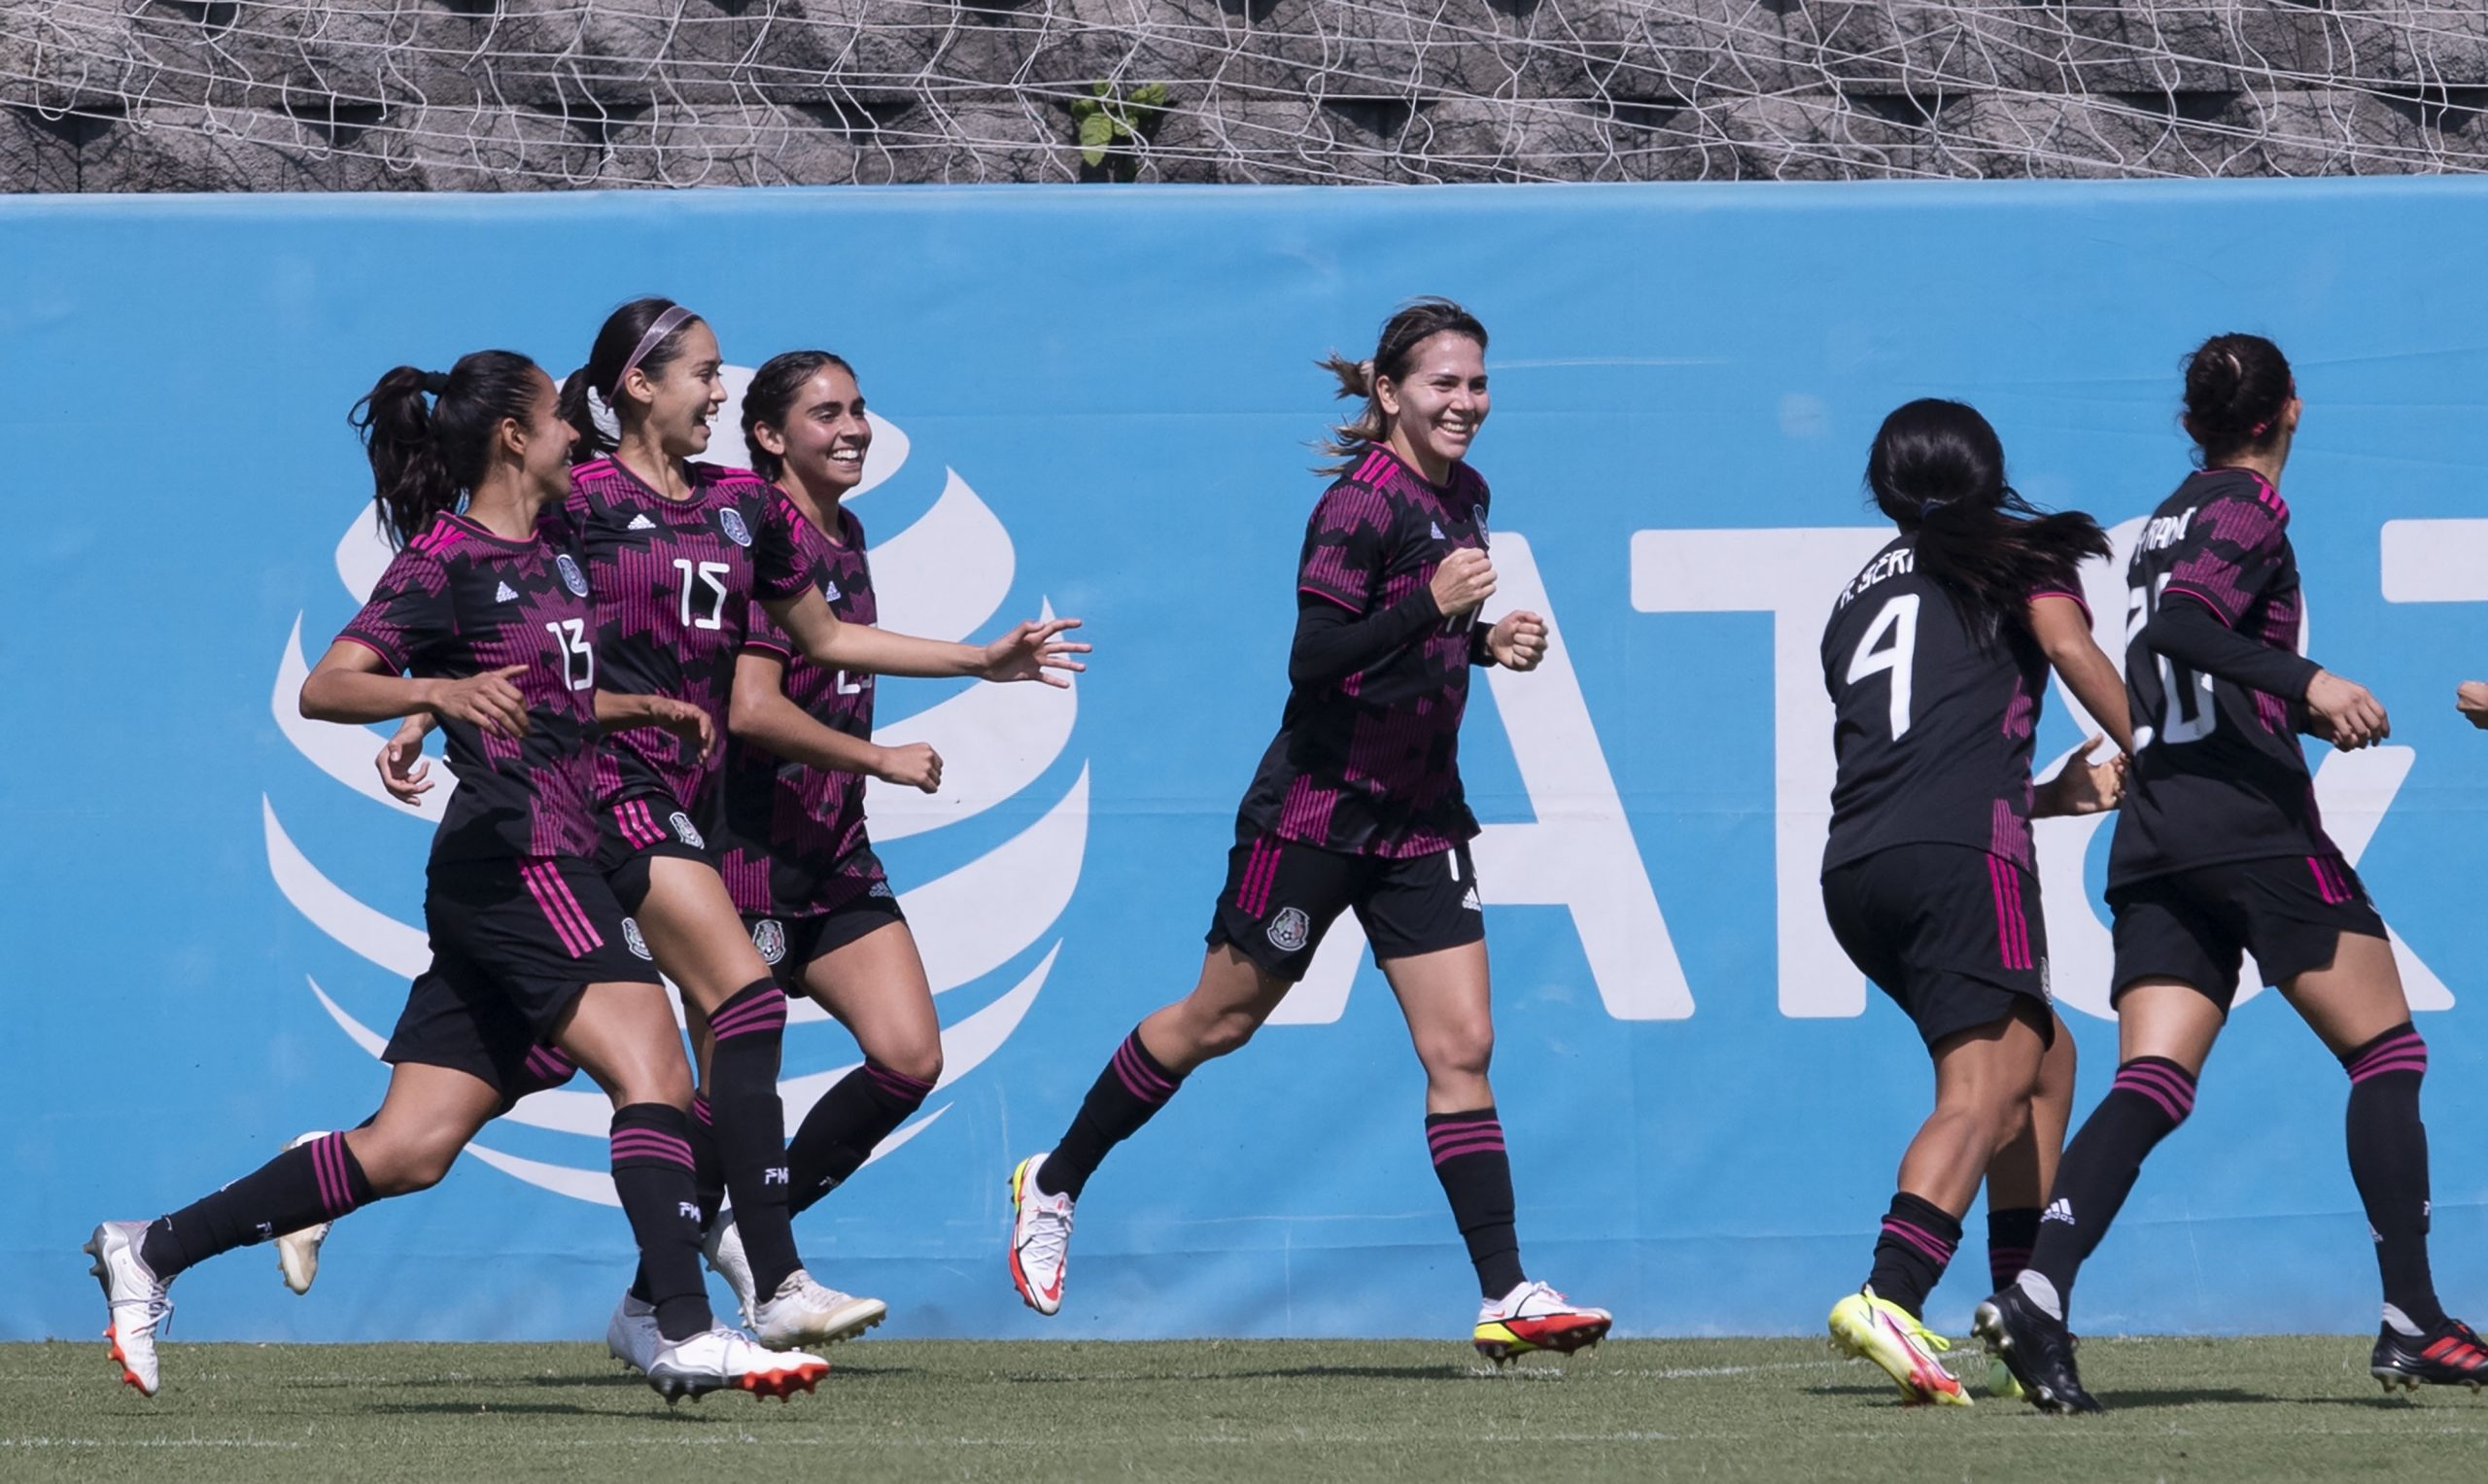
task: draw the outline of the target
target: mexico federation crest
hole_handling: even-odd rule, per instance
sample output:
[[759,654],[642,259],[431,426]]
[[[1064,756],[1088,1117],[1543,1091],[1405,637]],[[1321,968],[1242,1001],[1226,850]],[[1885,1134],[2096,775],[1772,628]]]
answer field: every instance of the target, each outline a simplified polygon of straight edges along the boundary
[[587,597],[589,590],[588,583],[580,568],[570,554],[557,554],[556,565],[565,585],[574,596]]
[[755,948],[764,962],[774,967],[781,962],[784,956],[786,944],[783,926],[777,918],[767,918],[754,923],[752,930],[752,940]]
[[719,523],[725,535],[739,546],[747,547],[751,544],[751,535],[739,509],[728,507],[719,511]]
[[622,920],[622,928],[625,944],[630,952],[643,960],[652,960],[652,956],[635,917],[625,916]]
[[671,813],[669,821],[679,841],[696,848],[705,848],[705,841],[686,813],[677,811]]
[[1302,949],[1308,940],[1310,924],[1308,915],[1300,909],[1289,907],[1281,910],[1271,920],[1266,932],[1267,939],[1283,952],[1294,952]]

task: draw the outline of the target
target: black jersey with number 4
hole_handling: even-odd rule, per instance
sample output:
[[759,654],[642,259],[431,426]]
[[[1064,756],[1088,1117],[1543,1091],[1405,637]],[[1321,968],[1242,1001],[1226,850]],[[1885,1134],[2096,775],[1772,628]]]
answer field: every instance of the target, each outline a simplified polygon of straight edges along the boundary
[[495,736],[461,718],[442,718],[446,757],[459,784],[433,841],[433,859],[496,856],[587,856],[594,852],[596,832],[590,816],[596,656],[588,582],[577,557],[543,538],[510,541],[459,515],[444,515],[403,548],[385,570],[364,605],[337,637],[373,649],[390,668],[419,677],[462,678],[514,665],[528,667],[512,680],[528,707],[530,729],[523,739]]
[[2277,856],[2329,856],[2338,852],[2322,828],[2310,774],[2298,737],[2303,699],[2279,697],[2188,670],[2147,647],[2143,628],[2169,604],[2197,603],[2227,626],[2269,647],[2298,653],[2303,609],[2299,577],[2288,534],[2289,510],[2273,487],[2249,469],[2218,468],[2194,473],[2152,514],[2129,563],[2126,674],[2136,748],[2108,863],[2110,885],[2207,864]]
[[[1824,860],[1826,871],[1893,846],[1935,843],[1968,846],[2030,870],[2031,756],[2049,665],[2034,637],[2020,623],[2006,622],[1992,640],[1983,645],[1940,584],[1918,570],[1916,536],[1904,534],[1882,549],[1840,593],[1820,644],[1825,683],[1835,707],[1833,813]],[[2070,579],[2041,583],[2032,594],[2081,599]]]

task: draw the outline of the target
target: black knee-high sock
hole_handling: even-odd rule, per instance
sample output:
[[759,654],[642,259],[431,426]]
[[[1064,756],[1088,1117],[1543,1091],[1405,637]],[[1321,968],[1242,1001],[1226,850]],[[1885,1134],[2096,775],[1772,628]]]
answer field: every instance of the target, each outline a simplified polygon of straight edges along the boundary
[[1877,1295],[1898,1305],[1914,1316],[1921,1316],[1926,1296],[1939,1282],[1961,1238],[1959,1220],[1924,1198],[1900,1191],[1892,1198],[1873,1252],[1873,1264],[1867,1284]]
[[2066,1314],[2075,1274],[2103,1237],[2133,1187],[2147,1154],[2191,1114],[2196,1080],[2174,1060],[2145,1055],[2120,1065],[2111,1088],[2066,1149],[2047,1204],[2022,1286],[2060,1319]]
[[1121,1046],[1090,1088],[1068,1130],[1037,1170],[1036,1184],[1044,1193],[1079,1196],[1088,1179],[1109,1150],[1138,1130],[1176,1092],[1183,1079],[1165,1068],[1144,1046],[1136,1028]]
[[2433,1285],[2427,1240],[2430,1227],[2430,1192],[2427,1138],[2420,1112],[2420,1087],[2429,1061],[2425,1042],[2406,1020],[2340,1057],[2352,1082],[2346,1117],[2349,1164],[2373,1234],[2386,1305],[2422,1334],[2435,1329],[2445,1318]]
[[869,1059],[835,1085],[812,1107],[793,1136],[788,1152],[792,1210],[799,1213],[811,1207],[860,1168],[876,1147],[922,1104],[935,1084],[901,1074]]
[[1467,1246],[1484,1297],[1499,1300],[1525,1281],[1515,1227],[1515,1203],[1503,1133],[1495,1108],[1427,1116],[1424,1122],[1434,1167]]
[[1987,1237],[1991,1291],[1999,1291],[2009,1285],[2029,1262],[2040,1223],[2040,1210],[2035,1207],[1990,1209],[1987,1218]]
[[[724,1202],[724,1175],[712,1129],[712,1118],[706,1093],[695,1093],[691,1103],[688,1135],[694,1162],[695,1197],[700,1208],[700,1223],[704,1235],[717,1220]],[[653,1302],[645,1268],[642,1263],[629,1291],[631,1295],[644,1303]]]
[[633,1103],[616,1110],[609,1128],[612,1179],[640,1252],[640,1271],[660,1330],[668,1340],[681,1340],[704,1331],[713,1323],[699,1266],[700,1230],[693,1180],[688,1118],[681,1110],[656,1103]]
[[159,1278],[167,1280],[190,1266],[220,1254],[340,1217],[376,1198],[370,1185],[342,1133],[331,1133],[305,1145],[284,1151],[260,1168],[207,1196],[154,1222],[141,1243],[141,1257]]
[[708,1017],[713,1037],[708,1091],[716,1148],[759,1297],[765,1302],[801,1264],[791,1227],[782,1104],[777,1087],[786,1014],[784,996],[772,981],[763,978],[731,996]]

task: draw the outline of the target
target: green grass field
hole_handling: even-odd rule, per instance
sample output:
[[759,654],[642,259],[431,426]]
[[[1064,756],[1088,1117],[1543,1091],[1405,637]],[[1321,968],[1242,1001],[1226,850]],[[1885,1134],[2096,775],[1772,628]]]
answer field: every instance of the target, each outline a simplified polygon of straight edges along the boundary
[[1969,1411],[1900,1408],[1880,1373],[1803,1340],[1622,1341],[1560,1365],[1537,1359],[1496,1375],[1452,1342],[866,1342],[840,1347],[820,1394],[782,1404],[725,1395],[671,1408],[589,1345],[165,1346],[165,1393],[151,1401],[121,1387],[99,1342],[0,1345],[0,1478],[316,1481],[680,1477],[1233,1480],[1882,1479],[2259,1480],[2367,1476],[2475,1476],[2488,1435],[2488,1398],[2456,1389],[2387,1401],[2366,1374],[2363,1339],[2279,1337],[2239,1340],[2091,1340],[2084,1349],[2086,1378],[2110,1410],[2104,1417],[2052,1420],[2020,1403],[1983,1402]]

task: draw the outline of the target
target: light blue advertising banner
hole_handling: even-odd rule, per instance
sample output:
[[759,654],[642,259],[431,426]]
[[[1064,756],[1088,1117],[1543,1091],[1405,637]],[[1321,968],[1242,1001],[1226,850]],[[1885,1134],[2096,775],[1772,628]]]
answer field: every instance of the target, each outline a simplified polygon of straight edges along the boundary
[[[2434,1062],[2436,1266],[2457,1312],[2488,1291],[2488,979],[2475,945],[2488,860],[2488,743],[2453,711],[2454,684],[2488,671],[2488,511],[2480,500],[2488,283],[2449,251],[2488,237],[2488,189],[2420,183],[792,190],[515,197],[0,200],[0,417],[17,469],[0,672],[7,967],[0,1338],[92,1334],[104,1319],[77,1245],[100,1218],[150,1218],[257,1167],[295,1133],[359,1122],[386,1086],[377,1053],[426,954],[421,870],[437,809],[390,803],[370,767],[381,732],[301,720],[294,691],[386,560],[346,410],[385,368],[507,346],[567,374],[616,303],[651,292],[684,300],[715,328],[736,389],[773,353],[821,346],[853,362],[878,425],[862,494],[884,625],[941,638],[989,638],[1045,609],[1085,618],[1093,665],[1072,689],[889,680],[879,703],[882,741],[931,741],[948,761],[938,797],[872,792],[873,832],[923,950],[945,1031],[943,1084],[870,1165],[797,1225],[824,1280],[888,1300],[898,1335],[1464,1335],[1475,1292],[1423,1138],[1423,1082],[1400,1014],[1351,921],[1252,1046],[1204,1069],[1087,1188],[1063,1313],[1043,1322],[1019,1306],[1004,1266],[1008,1171],[1054,1141],[1123,1034],[1192,983],[1242,790],[1278,722],[1316,440],[1342,410],[1315,358],[1365,351],[1400,300],[1451,294],[1490,328],[1493,413],[1471,458],[1495,488],[1497,601],[1552,619],[1545,666],[1480,675],[1463,744],[1495,977],[1496,1091],[1512,1151],[1528,1269],[1642,1334],[1807,1332],[1861,1276],[1900,1153],[1932,1100],[1917,1033],[1840,953],[1815,890],[1833,760],[1817,641],[1836,590],[1886,536],[1860,490],[1868,443],[1888,409],[1923,395],[1969,399],[1997,426],[2022,493],[2097,515],[2119,549],[2086,576],[2104,647],[2123,655],[2125,553],[2190,462],[2177,415],[2180,357],[2212,331],[2267,333],[2292,356],[2306,411],[2287,481],[2316,658],[2377,691],[2395,720],[2388,746],[2313,758],[2324,814],[2381,907]],[[2371,1246],[2341,1151],[2346,1079],[2277,994],[2248,990],[2204,1076],[2197,1112],[2156,1158],[2083,1285],[2086,1330],[2361,1330],[2375,1323]],[[184,1339],[508,1338],[597,1334],[632,1262],[605,1167],[606,1104],[583,1080],[493,1122],[439,1187],[341,1222],[310,1295],[285,1293],[264,1248],[204,1265],[181,1283]],[[2038,825],[2056,996],[2084,1057],[2077,1118],[2103,1092],[2116,1058],[2102,880],[2109,826],[2093,818]],[[798,1004],[781,1083],[791,1124],[858,1056],[843,1029]],[[1987,1280],[1977,1213],[1930,1318],[1958,1331]],[[2038,739],[2043,766],[2078,744],[2084,723],[2053,690]],[[730,405],[711,458],[742,459]]]

